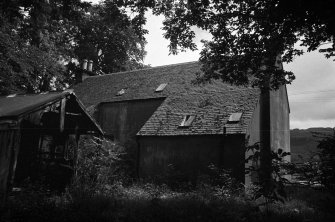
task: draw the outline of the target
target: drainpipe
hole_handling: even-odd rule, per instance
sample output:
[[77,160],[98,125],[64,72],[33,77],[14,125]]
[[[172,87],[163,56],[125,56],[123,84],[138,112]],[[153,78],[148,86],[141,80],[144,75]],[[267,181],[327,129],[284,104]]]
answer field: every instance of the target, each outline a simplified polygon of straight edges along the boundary
[[136,136],[137,151],[136,158],[136,176],[139,181],[140,178],[140,148],[141,150],[139,138],[140,137]]
[[219,167],[223,167],[224,165],[224,158],[226,138],[227,134],[226,136],[226,126],[224,123],[223,130],[223,143],[220,155],[220,160],[219,162],[221,166]]

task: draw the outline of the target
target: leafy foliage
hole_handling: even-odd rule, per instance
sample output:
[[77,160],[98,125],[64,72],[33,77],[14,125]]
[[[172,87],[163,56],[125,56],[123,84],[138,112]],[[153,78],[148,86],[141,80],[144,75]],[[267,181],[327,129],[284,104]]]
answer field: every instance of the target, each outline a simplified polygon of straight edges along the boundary
[[89,195],[87,194],[96,195],[94,194],[107,191],[112,188],[110,185],[126,182],[127,178],[127,169],[122,159],[122,147],[108,140],[95,137],[88,136],[81,139],[79,146],[78,161],[76,172],[76,174],[73,179],[73,183],[71,187],[72,191],[78,195]]
[[318,144],[318,149],[320,149],[320,169],[319,167],[320,173],[320,179],[321,183],[334,192],[335,190],[335,135],[331,136],[329,136],[320,141],[319,146]]
[[62,84],[63,76],[60,74],[64,71],[64,67],[59,64],[52,50],[47,53],[38,47],[32,45],[26,44],[19,34],[11,24],[8,24],[6,18],[2,17],[0,19],[0,42],[1,46],[0,63],[1,74],[0,75],[0,93],[5,94],[25,92],[32,93],[41,90],[47,90],[51,88],[62,88]]
[[302,0],[293,1],[283,0],[227,0],[223,1],[209,0],[190,1],[186,0],[176,1],[169,0],[159,2],[147,1],[142,7],[152,7],[155,14],[162,14],[166,17],[164,22],[165,38],[170,39],[170,51],[175,54],[186,49],[195,50],[196,46],[193,41],[195,33],[192,27],[196,26],[209,32],[212,36],[212,41],[204,42],[206,47],[202,50],[200,60],[203,64],[204,74],[203,79],[208,80],[213,78],[240,85],[246,85],[251,84],[255,86],[265,87],[267,78],[271,78],[271,88],[276,88],[282,84],[289,83],[294,79],[293,73],[276,69],[276,57],[281,54],[283,62],[291,62],[295,56],[300,56],[304,52],[295,46],[296,42],[308,47],[308,51],[315,50],[322,44],[329,42],[333,44],[323,51],[327,57],[334,56],[335,45],[333,39],[335,32],[334,28],[335,20],[332,14],[335,8],[335,3],[331,0],[306,2]]
[[53,193],[38,184],[34,186],[29,185],[11,194],[9,202],[10,212],[7,216],[9,221],[138,221],[247,221],[251,222],[256,221],[332,221],[334,217],[332,207],[324,208],[329,201],[329,197],[333,198],[332,203],[335,199],[329,195],[322,195],[316,190],[309,189],[303,192],[308,193],[297,197],[303,191],[293,190],[289,200],[283,204],[279,202],[269,203],[266,209],[256,201],[248,197],[243,190],[231,190],[233,182],[228,172],[213,165],[209,165],[210,175],[208,182],[187,190],[174,191],[165,184],[159,185],[148,183],[133,183],[127,186],[119,182],[120,171],[116,172],[120,159],[118,150],[122,149],[114,144],[95,138],[87,137],[82,139],[80,146],[79,160],[76,178],[64,194]]
[[318,151],[314,153],[314,155],[307,160],[302,163],[298,164],[290,164],[288,169],[294,177],[295,179],[308,186],[322,186],[333,192],[335,191],[335,176],[334,172],[335,166],[335,136],[328,133],[313,132],[314,137],[318,138]]
[[1,69],[0,94],[21,93],[33,93],[52,90],[61,90],[73,83],[74,77],[78,62],[82,59],[90,59],[95,61],[94,71],[99,73],[130,70],[144,67],[143,60],[145,53],[144,47],[146,43],[144,36],[146,32],[142,27],[145,21],[143,16],[144,12],[134,12],[134,16],[130,17],[125,9],[124,9],[114,1],[108,1],[93,6],[89,3],[78,0],[67,1],[63,0],[8,0],[0,3],[0,29],[1,51],[0,58]]
[[[64,62],[68,61],[71,50],[70,45],[71,40],[69,36],[70,31],[76,18],[72,15],[74,11],[80,12],[86,4],[81,4],[78,0],[69,2],[57,1],[46,1],[42,0],[36,1],[14,1],[12,0],[0,5],[2,33],[7,35],[8,39],[12,44],[2,48],[2,52],[15,52],[20,55],[16,60],[17,64],[14,69],[5,70],[4,75],[12,75],[12,82],[7,82],[7,87],[2,88],[2,94],[15,93],[13,92],[26,93],[31,93],[65,88],[66,79]],[[4,65],[11,64],[10,60],[6,60],[6,57],[11,57],[11,53],[0,59]],[[71,19],[71,25],[69,25],[69,19]]]
[[217,195],[217,192],[210,187],[202,187],[196,190],[179,192],[175,192],[164,186],[159,186],[151,184],[134,184],[128,187],[119,186],[119,196],[112,193],[98,194],[79,199],[73,197],[71,193],[67,193],[59,196],[46,193],[43,197],[43,192],[36,190],[26,190],[11,197],[11,213],[9,217],[10,221],[125,221],[234,221],[239,222],[244,221],[248,222],[259,221],[333,221],[334,215],[332,207],[325,208],[325,204],[329,203],[329,195],[312,189],[304,190],[291,187],[292,199],[284,204],[280,203],[273,203],[269,205],[267,210],[260,206],[254,201],[247,200],[243,196],[239,195],[228,196],[226,195]]
[[[252,153],[245,159],[246,163],[250,163],[245,172],[257,178],[253,178],[255,184],[258,188],[255,193],[254,199],[256,199],[262,196],[266,197],[270,200],[280,201],[284,202],[286,199],[286,193],[284,189],[284,185],[288,183],[286,176],[290,175],[291,171],[288,168],[291,164],[285,160],[286,155],[287,156],[291,154],[289,152],[285,152],[281,149],[271,151],[271,160],[272,164],[271,171],[271,179],[270,186],[263,186],[261,181],[259,179],[260,169],[258,165],[259,160],[260,156],[260,152],[259,143],[247,147],[246,152]],[[253,175],[252,173],[257,173]]]
[[83,21],[78,24],[79,33],[78,31],[75,36],[76,43],[74,53],[81,59],[90,59],[94,61],[94,69],[101,73],[106,73],[129,70],[141,68],[143,67],[142,61],[146,53],[144,49],[146,42],[142,34],[142,33],[138,35],[132,23],[132,19],[127,14],[125,10],[117,7],[118,6],[111,1],[104,4],[92,6],[87,14],[85,14]]

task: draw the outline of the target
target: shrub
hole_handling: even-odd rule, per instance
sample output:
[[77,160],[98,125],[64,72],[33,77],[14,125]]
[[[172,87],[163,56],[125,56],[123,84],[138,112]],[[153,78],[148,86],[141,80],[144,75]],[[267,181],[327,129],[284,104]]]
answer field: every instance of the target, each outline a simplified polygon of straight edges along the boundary
[[320,150],[320,171],[321,183],[332,191],[335,192],[335,135],[331,136],[329,136],[320,141],[318,145],[318,149]]
[[85,137],[80,140],[78,155],[78,163],[76,169],[76,173],[73,179],[72,185],[70,187],[72,195],[85,195],[83,196],[91,195],[91,196],[97,193],[102,193],[110,190],[114,188],[113,184],[123,183],[128,179],[126,166],[123,161],[122,156],[124,153],[122,147],[108,140],[95,137]]

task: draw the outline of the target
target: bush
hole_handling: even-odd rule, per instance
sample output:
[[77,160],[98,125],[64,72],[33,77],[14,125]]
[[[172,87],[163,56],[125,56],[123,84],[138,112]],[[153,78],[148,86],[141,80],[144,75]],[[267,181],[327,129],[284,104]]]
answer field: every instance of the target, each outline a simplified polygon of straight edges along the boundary
[[114,190],[109,193],[103,193],[95,192],[92,196],[88,193],[81,195],[81,198],[74,198],[71,191],[59,196],[46,192],[31,190],[20,194],[11,199],[12,212],[11,221],[126,221],[130,222],[141,221],[145,221],[149,222],[154,221],[217,221],[246,222],[284,221],[288,222],[295,221],[299,222],[308,221],[334,221],[334,216],[331,208],[321,210],[326,202],[326,199],[322,200],[322,195],[314,190],[291,190],[291,197],[285,204],[278,202],[273,202],[266,206],[258,204],[258,202],[249,200],[242,195],[218,195],[214,187],[207,184],[206,186],[200,186],[196,189],[189,191],[174,191],[165,185],[158,185],[146,183],[136,183],[130,186],[115,185]]
[[333,192],[335,192],[335,135],[331,136],[329,136],[320,141],[318,145],[318,149],[320,150],[320,171],[321,183],[328,188]]
[[240,185],[231,178],[230,172],[212,165],[209,166],[207,174],[200,177],[196,186],[190,186],[185,182],[186,189],[177,189],[170,185],[180,186],[183,182],[182,174],[172,169],[168,178],[171,184],[135,183],[123,182],[129,180],[127,175],[122,156],[123,149],[116,144],[98,138],[86,137],[80,142],[79,160],[75,177],[71,186],[61,195],[52,192],[40,184],[32,185],[28,184],[26,189],[11,196],[10,201],[11,214],[10,221],[126,221],[130,222],[141,221],[230,221],[234,222],[277,221],[295,221],[299,222],[308,221],[335,221],[331,205],[335,200],[330,201],[330,193],[323,196],[316,190],[295,190],[290,186],[288,202],[282,203],[274,201],[265,205],[260,201],[249,197],[258,192],[259,187],[251,187],[247,190],[243,190]]
[[96,137],[85,137],[80,140],[78,155],[78,163],[76,169],[76,173],[73,179],[72,185],[69,188],[73,195],[93,195],[97,193],[102,193],[108,191],[113,188],[111,184],[123,183],[129,180],[129,176],[127,174],[127,167],[122,158],[124,154],[122,147],[117,144],[105,139],[101,139]]

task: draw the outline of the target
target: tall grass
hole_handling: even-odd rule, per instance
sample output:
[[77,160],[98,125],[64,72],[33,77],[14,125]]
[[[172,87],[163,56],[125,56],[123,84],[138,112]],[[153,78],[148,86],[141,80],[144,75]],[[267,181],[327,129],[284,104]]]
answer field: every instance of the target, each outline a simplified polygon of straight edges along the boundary
[[[125,187],[119,184],[109,188],[103,192],[84,195],[73,195],[69,190],[65,193],[61,195],[31,191],[17,195],[11,197],[11,221],[130,221],[145,221],[149,222],[154,221],[230,221],[234,222],[241,221],[251,222],[260,221],[335,221],[334,215],[330,209],[326,210],[320,210],[321,205],[317,206],[312,202],[316,199],[311,200],[307,198],[305,200],[291,196],[286,203],[275,202],[270,204],[266,207],[258,202],[250,199],[243,193],[231,195],[228,195],[217,192],[217,188],[210,186],[202,186],[190,191],[174,191],[165,185],[159,186],[153,184],[138,183]],[[301,192],[307,192],[311,195],[316,191],[310,190]]]
[[[176,186],[173,180],[161,185],[143,182],[133,182],[127,177],[119,151],[115,152],[115,145],[101,146],[102,141],[86,141],[79,153],[80,158],[77,173],[71,185],[61,194],[52,192],[40,184],[27,186],[20,192],[13,193],[9,199],[10,214],[7,220],[12,221],[101,221],[154,222],[158,221],[167,222],[184,221],[207,222],[218,221],[241,222],[283,221],[287,222],[322,221],[335,221],[332,206],[335,202],[335,198],[332,194],[325,191],[302,187],[288,187],[288,199],[285,203],[273,202],[265,204],[261,198],[255,199],[253,193],[254,188],[242,189],[234,180],[229,177],[229,173],[211,165],[212,173],[195,186]],[[175,178],[172,171],[171,179]]]

